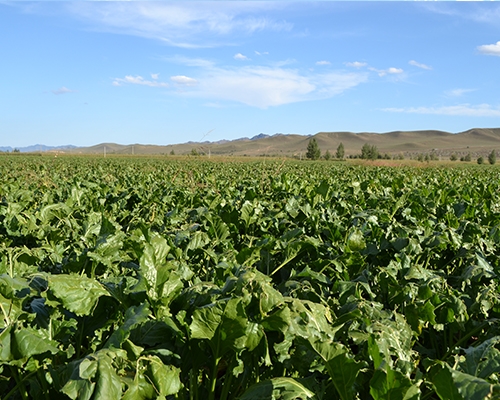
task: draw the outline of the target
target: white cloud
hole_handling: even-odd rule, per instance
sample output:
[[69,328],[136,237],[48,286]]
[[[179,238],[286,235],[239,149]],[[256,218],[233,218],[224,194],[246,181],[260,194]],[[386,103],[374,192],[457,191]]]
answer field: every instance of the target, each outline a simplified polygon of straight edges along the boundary
[[69,89],[63,86],[62,87],[56,90],[52,90],[51,92],[56,95],[61,95],[69,93],[73,93],[76,92],[76,91]]
[[445,95],[449,97],[460,97],[467,93],[475,91],[477,89],[470,89],[456,88],[458,89],[449,90],[445,92]]
[[491,24],[497,26],[500,18],[500,7],[489,2],[483,6],[465,7],[458,7],[452,2],[423,2],[418,5],[427,9],[427,10],[435,13],[452,17],[459,17],[467,20],[471,20],[477,22]]
[[485,104],[475,105],[463,104],[461,105],[437,107],[421,107],[399,108],[386,108],[382,111],[403,113],[424,114],[442,115],[451,116],[487,117],[500,117],[500,107],[492,107],[491,105]]
[[128,75],[124,77],[126,78],[115,78],[113,82],[114,87],[115,86],[121,86],[124,84],[134,84],[147,86],[152,87],[169,87],[169,84],[167,83],[155,81],[149,81],[140,76],[134,76]]
[[237,60],[251,60],[248,57],[240,53],[238,53],[234,55],[233,58]]
[[166,61],[184,65],[192,67],[194,67],[209,68],[214,67],[215,63],[212,61],[206,59],[198,58],[192,58],[181,56],[175,56],[173,57],[168,57],[163,59]]
[[499,40],[496,44],[482,45],[477,47],[478,51],[483,54],[489,55],[500,56],[500,42]]
[[362,62],[354,61],[356,62],[346,62],[345,65],[349,67],[359,68],[366,67],[368,63]]
[[330,65],[332,64],[328,61],[322,60],[324,61],[318,61],[317,60],[316,65],[323,66]]
[[267,55],[270,53],[268,52],[263,52],[255,51],[255,54],[259,56],[263,55]]
[[183,75],[178,75],[180,76],[172,76],[170,79],[177,84],[181,85],[192,86],[197,84],[198,82],[196,79],[188,77]]
[[385,71],[389,74],[400,74],[404,72],[403,69],[391,67],[392,68],[390,68]]
[[417,62],[418,61],[412,60],[408,62],[410,65],[415,66],[422,69],[428,70],[432,70],[432,67],[429,66],[425,64]]
[[191,2],[148,2],[72,2],[65,5],[69,11],[75,16],[90,23],[93,29],[156,39],[173,46],[187,48],[212,47],[233,42],[236,33],[247,35],[260,31],[289,31],[294,26],[286,21],[276,20],[269,16],[269,11],[283,6],[275,2],[197,2],[195,7]]
[[403,69],[392,67],[391,67],[387,69],[381,70],[374,68],[370,67],[369,70],[376,72],[377,72],[380,77],[386,76],[387,74],[394,75],[398,75],[403,73],[404,72]]
[[258,67],[228,68],[213,68],[197,78],[198,85],[190,90],[183,91],[180,95],[210,99],[212,102],[221,100],[237,102],[255,107],[264,108],[297,102],[330,98],[358,85],[367,80],[367,75],[362,73],[337,73],[305,75],[295,70],[276,67]]
[[157,73],[153,73],[155,74],[151,74],[151,78],[155,80],[157,80],[159,78],[159,74]]

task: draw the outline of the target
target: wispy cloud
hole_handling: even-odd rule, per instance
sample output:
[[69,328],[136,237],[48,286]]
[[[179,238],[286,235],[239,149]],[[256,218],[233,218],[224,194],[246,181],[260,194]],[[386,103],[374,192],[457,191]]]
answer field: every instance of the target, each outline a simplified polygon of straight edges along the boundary
[[487,55],[500,56],[500,41],[499,41],[495,44],[491,44],[478,46],[477,49],[480,53]]
[[267,55],[270,53],[266,51],[267,52],[263,52],[255,51],[255,54],[259,56],[263,55]]
[[456,88],[458,89],[454,89],[446,91],[445,94],[448,97],[460,97],[467,93],[475,91],[477,89],[472,89]]
[[204,98],[211,100],[221,100],[242,103],[253,107],[264,108],[297,102],[330,98],[358,85],[368,80],[366,74],[354,73],[302,74],[296,70],[273,67],[256,66],[258,67],[228,68],[216,68],[204,72],[197,80],[199,84],[191,91],[184,91],[181,95]]
[[410,60],[409,63],[410,65],[415,66],[422,69],[428,70],[432,70],[432,67],[429,66],[425,64],[421,63],[418,62],[414,60]]
[[331,62],[324,60],[320,61],[318,61],[317,60],[316,65],[322,66],[331,65]]
[[455,116],[482,117],[500,117],[500,107],[492,107],[491,105],[485,104],[475,105],[464,104],[463,105],[436,107],[420,107],[398,108],[384,108],[383,111],[401,113],[424,114]]
[[213,61],[201,58],[192,58],[178,55],[171,57],[163,58],[164,61],[170,62],[187,66],[191,67],[210,68],[215,66],[215,63]]
[[353,62],[349,62],[343,63],[347,66],[350,67],[359,68],[366,67],[368,64],[364,62],[360,62],[357,61]]
[[189,2],[151,2],[72,2],[66,5],[71,14],[89,23],[93,29],[157,39],[169,45],[186,48],[210,47],[217,46],[228,41],[232,43],[235,33],[249,35],[259,31],[289,31],[294,27],[291,23],[281,20],[277,20],[269,16],[269,11],[282,6],[278,3],[256,2],[197,2],[195,7]]
[[142,85],[152,87],[169,87],[169,84],[155,80],[151,81],[150,80],[146,80],[141,76],[134,76],[128,75],[124,77],[126,78],[116,78],[114,79],[112,84],[115,86],[121,86],[125,84],[129,84]]
[[63,86],[61,88],[54,90],[50,91],[55,95],[61,95],[65,94],[77,92],[74,90],[72,90],[67,88]]
[[423,2],[419,3],[419,6],[424,8],[430,12],[456,18],[457,17],[476,22],[497,25],[500,18],[500,6],[491,2],[476,1],[472,2],[464,1],[457,5],[457,2]]
[[245,61],[246,60],[251,60],[248,57],[240,53],[235,54],[233,57],[233,58],[237,60],[241,60]]
[[180,76],[172,76],[170,79],[175,83],[179,85],[192,86],[197,84],[198,82],[196,79],[182,75],[178,75]]
[[398,75],[403,74],[404,70],[400,68],[391,67],[387,69],[378,69],[371,67],[369,67],[369,70],[376,72],[381,77],[388,75]]

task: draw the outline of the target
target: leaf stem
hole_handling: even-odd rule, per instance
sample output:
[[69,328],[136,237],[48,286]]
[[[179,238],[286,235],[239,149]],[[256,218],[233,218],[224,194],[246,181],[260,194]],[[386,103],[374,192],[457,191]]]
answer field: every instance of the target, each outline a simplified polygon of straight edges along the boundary
[[214,362],[213,367],[211,372],[210,387],[209,395],[208,399],[211,400],[215,400],[215,394],[217,378],[218,368],[218,364],[219,364],[221,357],[216,357],[218,358],[214,358]]
[[231,361],[225,375],[225,379],[224,381],[223,388],[220,399],[218,400],[226,400],[228,396],[232,381],[233,377],[234,376],[232,372],[234,368],[234,365],[236,361],[237,357],[235,356]]
[[471,331],[469,332],[461,338],[455,343],[453,347],[449,346],[448,350],[440,360],[444,360],[450,356],[453,351],[463,343],[482,329],[489,323],[485,321]]
[[37,373],[37,371],[32,372],[24,377],[23,379],[20,378],[17,369],[12,366],[10,366],[11,371],[14,378],[16,382],[16,386],[9,392],[7,394],[4,399],[6,400],[11,396],[18,390],[23,400],[28,400],[28,395],[26,389],[26,388],[23,383],[26,380]]

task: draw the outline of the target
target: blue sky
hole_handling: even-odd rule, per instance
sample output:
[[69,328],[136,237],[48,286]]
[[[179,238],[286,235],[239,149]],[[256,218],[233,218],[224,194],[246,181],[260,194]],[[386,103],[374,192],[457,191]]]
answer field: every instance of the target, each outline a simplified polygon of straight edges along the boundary
[[320,131],[385,132],[396,130],[438,129],[456,133],[474,127],[500,127],[500,4],[495,2],[364,2],[305,1],[125,2],[0,2],[0,146],[20,147],[34,144],[86,146],[104,142],[158,144],[170,144],[190,141],[231,139],[278,133],[314,134]]

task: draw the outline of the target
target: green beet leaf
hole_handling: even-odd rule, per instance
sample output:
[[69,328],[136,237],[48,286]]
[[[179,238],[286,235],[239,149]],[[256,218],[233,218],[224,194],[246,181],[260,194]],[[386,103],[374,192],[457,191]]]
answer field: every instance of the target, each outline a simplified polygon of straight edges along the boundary
[[133,306],[128,309],[125,314],[125,320],[123,324],[116,330],[113,333],[106,343],[104,347],[106,348],[111,347],[120,348],[123,342],[128,338],[130,334],[132,329],[143,323],[147,321],[150,313],[147,303],[143,303],[143,304],[137,307]]
[[93,399],[98,400],[117,400],[121,399],[122,392],[120,379],[113,368],[111,357],[106,354],[100,354],[98,366],[98,379]]
[[12,347],[12,354],[17,358],[28,358],[35,355],[46,353],[56,354],[60,351],[57,347],[57,342],[50,340],[48,334],[45,330],[38,330],[28,327],[24,327],[14,331],[11,345]]
[[356,391],[355,388],[356,379],[361,369],[364,368],[364,364],[356,361],[348,354],[346,348],[341,344],[328,340],[312,340],[309,338],[312,347],[323,360],[327,370],[339,395],[342,400],[347,400],[354,399]]
[[496,374],[500,373],[500,351],[496,348],[494,346],[500,343],[500,337],[496,336],[484,342],[477,346],[468,348],[463,350],[465,354],[465,360],[459,364],[462,371],[468,374],[484,379],[489,378],[492,374]]
[[432,367],[429,372],[430,380],[434,386],[439,397],[443,400],[483,400],[489,397],[494,390],[494,386],[485,380],[459,371],[453,369],[446,363],[440,362]]
[[178,393],[182,386],[180,379],[180,370],[173,366],[163,364],[161,360],[156,356],[151,356],[149,360],[149,366],[148,371],[157,393],[163,396],[173,395]]
[[100,297],[109,295],[108,291],[96,280],[84,276],[59,274],[61,275],[48,275],[49,290],[54,296],[60,300],[65,308],[74,313],[81,316],[86,315],[90,315],[95,308]]
[[279,377],[257,383],[249,388],[239,400],[297,400],[316,399],[316,395],[298,381],[292,378],[283,377]]

